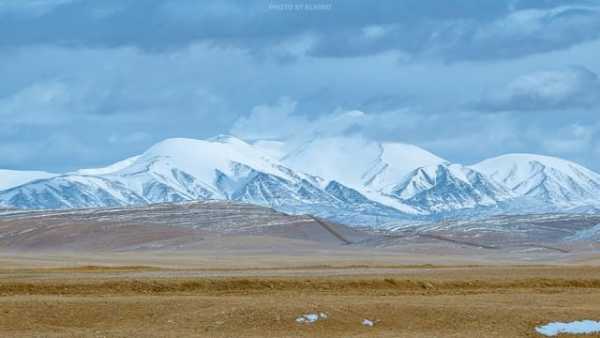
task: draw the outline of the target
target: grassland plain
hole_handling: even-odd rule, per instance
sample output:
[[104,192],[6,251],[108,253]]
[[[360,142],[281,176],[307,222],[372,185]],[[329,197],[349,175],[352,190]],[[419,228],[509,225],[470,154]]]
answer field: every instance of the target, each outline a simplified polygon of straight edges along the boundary
[[[80,256],[48,254],[24,256],[0,255],[0,333],[1,337],[536,337],[535,326],[553,321],[597,319],[600,314],[600,268],[595,259],[563,265],[445,264],[440,259],[434,264],[397,264],[388,257],[374,257],[369,263],[360,258],[328,261],[325,257],[280,257],[277,264],[271,264],[271,257],[252,259],[253,265],[241,260],[210,262],[180,257],[180,264],[169,267],[174,257],[148,257],[131,255],[131,260],[115,255]],[[295,319],[304,313],[326,313],[328,318],[311,324],[298,324]],[[364,318],[375,322],[373,327],[361,325]]]

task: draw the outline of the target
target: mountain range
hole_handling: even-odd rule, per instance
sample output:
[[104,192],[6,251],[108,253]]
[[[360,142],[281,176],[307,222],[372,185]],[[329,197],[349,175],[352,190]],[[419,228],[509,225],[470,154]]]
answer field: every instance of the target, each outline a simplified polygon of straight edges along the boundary
[[0,208],[35,209],[55,209],[128,206],[197,200],[231,200],[272,207],[277,210],[295,214],[312,214],[351,225],[384,227],[393,223],[453,216],[468,217],[496,214],[596,211],[600,206],[600,175],[573,162],[557,158],[531,154],[510,154],[488,159],[473,165],[452,163],[417,146],[409,144],[378,142],[349,137],[324,137],[294,145],[273,141],[246,142],[231,136],[220,136],[206,140],[177,138],[164,140],[141,154],[102,168],[86,169],[60,174],[32,171],[0,170]]

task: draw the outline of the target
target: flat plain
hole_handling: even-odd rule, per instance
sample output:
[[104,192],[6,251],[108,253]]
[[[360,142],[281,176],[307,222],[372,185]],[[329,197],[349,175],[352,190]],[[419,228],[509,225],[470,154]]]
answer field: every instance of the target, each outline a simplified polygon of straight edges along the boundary
[[[369,257],[317,252],[300,256],[272,255],[254,252],[243,257],[225,255],[213,261],[200,253],[189,252],[173,254],[82,254],[65,253],[29,254],[5,254],[0,257],[0,336],[5,337],[536,337],[535,327],[546,322],[597,319],[600,309],[600,270],[597,259],[560,265],[485,263],[474,259],[470,262],[444,264],[444,257],[414,256],[377,252]],[[324,313],[328,317],[310,324],[296,323],[296,318],[307,313]],[[374,322],[373,326],[362,325],[364,319]]]

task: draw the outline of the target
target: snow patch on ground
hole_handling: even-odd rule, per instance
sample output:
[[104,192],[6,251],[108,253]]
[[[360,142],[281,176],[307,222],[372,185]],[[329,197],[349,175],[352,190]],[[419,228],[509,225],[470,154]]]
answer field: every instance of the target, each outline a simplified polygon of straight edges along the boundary
[[555,336],[563,333],[572,334],[583,334],[600,333],[600,321],[585,320],[581,321],[575,321],[566,323],[560,322],[554,322],[541,326],[536,327],[536,331],[541,334],[547,336]]
[[365,319],[362,321],[362,325],[364,326],[373,327],[375,324],[375,322],[367,319]]
[[308,323],[313,323],[319,320],[323,320],[328,318],[328,314],[320,312],[322,313],[314,313],[304,314],[297,318],[296,317],[296,322],[301,324]]

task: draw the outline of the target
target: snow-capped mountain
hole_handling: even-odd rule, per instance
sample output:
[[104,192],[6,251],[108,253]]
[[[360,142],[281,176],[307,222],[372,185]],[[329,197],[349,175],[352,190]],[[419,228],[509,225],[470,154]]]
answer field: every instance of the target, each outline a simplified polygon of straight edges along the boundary
[[414,145],[388,142],[381,143],[350,137],[337,137],[312,140],[299,146],[281,159],[289,167],[298,169],[304,167],[307,171],[323,177],[332,178],[359,191],[366,196],[381,203],[395,207],[404,212],[423,215],[484,206],[491,206],[510,197],[510,193],[502,186],[488,179],[483,175],[470,168],[457,164],[452,164],[426,150]]
[[232,200],[267,206],[289,213],[308,213],[355,225],[372,225],[399,219],[421,219],[451,215],[468,217],[497,213],[513,213],[600,210],[600,175],[575,163],[546,156],[523,154],[504,155],[469,166],[454,164],[414,145],[387,142],[382,143],[351,137],[320,138],[294,145],[273,141],[260,141],[250,144],[231,136],[221,136],[206,140],[168,139],[153,146],[143,153],[102,168],[80,170],[60,175],[41,172],[0,171],[0,206],[11,208],[78,208],[135,205],[196,200]]
[[421,148],[408,144],[388,142],[384,143],[376,142],[355,137],[328,137],[314,139],[296,146],[283,156],[281,160],[285,165],[297,170],[302,170],[324,178],[330,178],[357,189],[369,191],[384,191],[395,185],[414,169],[449,162]]
[[524,198],[541,206],[551,206],[551,208],[572,208],[584,206],[596,206],[600,204],[600,175],[588,169],[573,162],[553,157],[529,154],[509,154],[482,161],[471,168],[485,174],[492,180],[506,187],[512,193],[515,198]]
[[[326,182],[320,178],[292,170],[264,154],[250,144],[233,137],[222,136],[207,140],[169,139],[156,144],[144,153],[105,168],[81,170],[63,175],[35,181],[0,192],[0,199],[5,205],[20,208],[74,208],[133,205],[152,203],[215,199],[240,201],[273,207],[280,210],[297,213],[310,213],[329,217],[333,219],[347,221],[348,216],[361,223],[375,217],[393,218],[404,216],[398,210],[370,200],[358,192],[334,182]],[[360,219],[355,217],[360,210]]]

